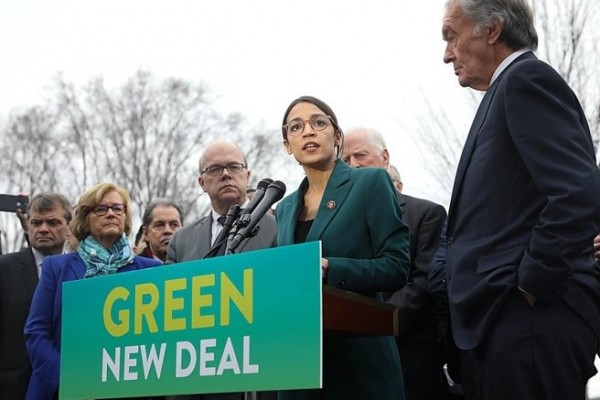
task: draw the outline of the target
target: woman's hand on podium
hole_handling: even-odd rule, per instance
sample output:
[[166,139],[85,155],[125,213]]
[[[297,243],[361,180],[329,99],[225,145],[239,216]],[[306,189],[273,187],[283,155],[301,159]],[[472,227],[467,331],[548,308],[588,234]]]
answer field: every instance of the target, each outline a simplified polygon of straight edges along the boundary
[[325,258],[321,258],[322,277],[324,281],[326,279],[328,270],[328,260]]

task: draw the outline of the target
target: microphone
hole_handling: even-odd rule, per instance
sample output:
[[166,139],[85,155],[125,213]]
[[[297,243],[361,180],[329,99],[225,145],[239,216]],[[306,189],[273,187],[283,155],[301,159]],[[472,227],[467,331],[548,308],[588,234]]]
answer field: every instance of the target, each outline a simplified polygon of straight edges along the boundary
[[255,191],[254,195],[247,205],[242,211],[241,215],[250,214],[256,207],[259,203],[263,197],[267,188],[274,181],[269,178],[265,178],[258,182],[256,191]]
[[231,232],[228,239],[225,254],[229,254],[236,249],[244,238],[251,237],[254,229],[258,223],[269,210],[273,204],[282,198],[286,190],[285,184],[280,181],[275,181],[267,187],[262,199],[249,216],[249,221],[247,225],[243,226],[235,232]]
[[227,238],[230,230],[233,224],[236,220],[240,214],[241,208],[239,205],[235,204],[230,207],[228,212],[225,217],[225,221],[223,222],[223,226],[219,234],[215,240],[213,245],[209,252],[202,258],[206,258],[213,257],[218,253],[218,251]]

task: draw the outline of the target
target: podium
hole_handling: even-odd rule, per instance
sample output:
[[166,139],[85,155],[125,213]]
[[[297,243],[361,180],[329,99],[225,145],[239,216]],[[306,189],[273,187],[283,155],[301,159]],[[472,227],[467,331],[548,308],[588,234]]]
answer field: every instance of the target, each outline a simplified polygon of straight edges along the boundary
[[371,298],[326,285],[323,285],[323,327],[325,331],[350,335],[365,336],[398,336],[398,311],[395,306],[375,300]]
[[60,396],[64,399],[143,397],[166,395],[243,392],[289,389],[314,389],[322,386],[324,330],[326,336],[363,337],[398,334],[398,315],[395,307],[373,299],[322,284],[321,255],[320,242],[309,242],[295,245],[246,252],[230,256],[191,261],[178,264],[110,275],[97,279],[83,279],[65,282],[63,286],[60,379]]

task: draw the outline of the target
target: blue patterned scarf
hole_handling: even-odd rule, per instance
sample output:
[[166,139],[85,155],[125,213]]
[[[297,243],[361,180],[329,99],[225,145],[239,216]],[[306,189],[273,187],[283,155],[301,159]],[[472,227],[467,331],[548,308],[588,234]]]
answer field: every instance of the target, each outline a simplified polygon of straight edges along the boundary
[[86,270],[84,278],[95,277],[93,276],[112,274],[125,265],[133,261],[135,255],[132,250],[125,233],[115,243],[111,248],[107,249],[103,246],[92,236],[87,236],[84,240],[80,242],[77,251],[83,260],[86,266]]

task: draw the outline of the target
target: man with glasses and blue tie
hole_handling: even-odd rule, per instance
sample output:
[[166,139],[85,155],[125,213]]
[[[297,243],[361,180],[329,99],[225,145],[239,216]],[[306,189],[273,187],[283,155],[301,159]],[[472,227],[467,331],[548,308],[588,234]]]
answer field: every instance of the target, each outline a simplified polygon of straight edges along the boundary
[[[231,207],[236,204],[243,208],[248,202],[247,190],[250,174],[245,156],[240,148],[233,143],[225,141],[215,141],[208,145],[200,158],[198,183],[204,192],[208,194],[211,202],[211,212],[199,220],[177,231],[171,240],[167,253],[167,263],[176,263],[200,259],[206,256],[211,249],[222,228],[222,221]],[[274,247],[276,238],[276,226],[274,218],[267,214],[260,222],[260,229],[257,235],[241,242],[236,252],[240,252]]]
[[[167,263],[176,263],[200,259],[206,256],[211,249],[222,228],[222,221],[231,207],[236,204],[243,208],[248,204],[247,190],[250,174],[245,156],[240,148],[233,143],[225,141],[215,141],[208,145],[200,158],[198,182],[203,191],[208,194],[211,202],[211,210],[208,215],[178,230],[171,239],[167,252]],[[274,217],[266,214],[260,222],[260,228],[256,236],[243,240],[235,252],[242,252],[266,248],[274,247],[276,239],[276,225]],[[254,397],[256,393],[222,393],[218,394],[190,395],[173,397],[182,400],[242,400],[249,395]],[[258,393],[258,400],[276,399],[276,392]]]

